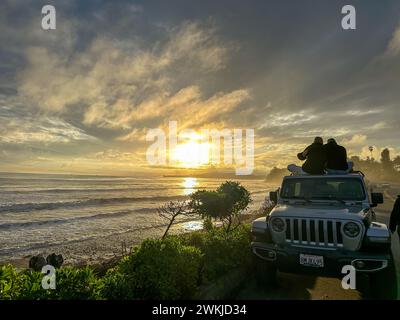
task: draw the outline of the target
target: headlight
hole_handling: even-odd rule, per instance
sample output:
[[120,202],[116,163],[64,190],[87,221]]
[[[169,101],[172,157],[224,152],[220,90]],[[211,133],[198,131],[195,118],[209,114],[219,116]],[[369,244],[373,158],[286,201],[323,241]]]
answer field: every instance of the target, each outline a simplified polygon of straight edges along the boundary
[[349,237],[353,238],[358,236],[360,232],[360,228],[359,225],[353,222],[349,222],[345,224],[344,223],[343,229],[344,233]]
[[273,218],[271,222],[271,224],[273,231],[278,232],[283,232],[285,228],[285,222],[280,218]]

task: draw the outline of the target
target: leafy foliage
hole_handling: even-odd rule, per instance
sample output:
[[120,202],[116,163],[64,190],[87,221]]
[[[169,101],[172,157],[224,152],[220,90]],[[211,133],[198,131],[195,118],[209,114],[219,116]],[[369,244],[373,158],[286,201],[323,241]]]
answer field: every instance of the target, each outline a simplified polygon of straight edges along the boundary
[[209,231],[199,231],[177,236],[169,236],[160,240],[150,239],[146,240],[130,254],[124,257],[116,267],[109,269],[104,277],[98,278],[91,268],[81,268],[67,267],[56,270],[56,290],[44,290],[41,285],[43,277],[42,273],[29,270],[19,272],[11,265],[0,266],[0,299],[28,299],[32,300],[43,299],[184,299],[193,298],[200,284],[210,282],[240,266],[246,266],[251,259],[249,226],[241,225],[227,233],[223,229],[210,226]]
[[15,299],[18,297],[20,289],[20,279],[19,275],[16,270],[12,265],[5,265],[0,267],[0,299],[5,300],[10,300]]
[[48,290],[52,293],[51,298],[56,299],[84,300],[91,299],[96,299],[100,298],[99,292],[100,290],[100,283],[98,279],[95,275],[92,269],[88,267],[82,269],[69,267],[57,270],[56,274],[57,278],[57,284],[55,290]]
[[134,294],[133,289],[131,285],[132,281],[132,275],[123,273],[120,270],[118,266],[117,267],[109,269],[103,279],[102,278],[101,296],[106,299],[111,300],[127,300],[134,299]]
[[134,292],[135,298],[146,299],[176,299],[191,298],[194,294],[196,290],[199,274],[199,268],[202,254],[199,249],[182,244],[175,238],[168,238],[164,240],[159,240],[151,239],[145,240],[142,244],[132,255],[127,257],[120,265],[120,271],[124,274],[132,274],[130,286]]
[[193,246],[201,250],[203,254],[202,269],[202,277],[203,281],[211,281],[240,266],[247,267],[251,262],[251,254],[250,245],[251,241],[250,228],[248,225],[241,225],[227,234],[222,228],[215,228],[211,231],[208,232],[200,231],[190,233],[180,236],[181,240],[185,244]]
[[189,205],[195,213],[199,214],[204,218],[210,218],[222,220],[226,226],[226,231],[230,232],[231,226],[235,219],[239,222],[238,216],[242,211],[246,209],[252,200],[251,199],[250,194],[239,182],[227,181],[214,191],[200,190],[191,195],[191,200]]
[[47,290],[43,289],[41,284],[44,274],[35,271],[27,270],[18,273],[13,266],[7,265],[0,268],[0,299],[13,299],[27,300],[50,299],[71,299],[75,300],[96,299],[100,298],[100,283],[91,268],[74,268],[70,267],[56,270],[56,289],[51,289]]

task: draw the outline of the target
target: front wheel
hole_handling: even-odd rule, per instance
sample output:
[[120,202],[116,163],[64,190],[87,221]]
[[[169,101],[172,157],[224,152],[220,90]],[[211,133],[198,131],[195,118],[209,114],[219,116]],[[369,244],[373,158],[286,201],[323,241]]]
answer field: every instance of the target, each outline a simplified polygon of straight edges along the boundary
[[392,300],[397,299],[398,290],[397,281],[396,271],[395,266],[393,260],[391,260],[386,268],[376,273],[369,275],[370,287],[370,291],[372,298],[377,299],[388,299]]
[[265,260],[262,259],[254,255],[253,256],[253,263],[255,276],[257,283],[257,285],[265,286],[274,285],[277,283],[277,269],[276,265],[272,262]]

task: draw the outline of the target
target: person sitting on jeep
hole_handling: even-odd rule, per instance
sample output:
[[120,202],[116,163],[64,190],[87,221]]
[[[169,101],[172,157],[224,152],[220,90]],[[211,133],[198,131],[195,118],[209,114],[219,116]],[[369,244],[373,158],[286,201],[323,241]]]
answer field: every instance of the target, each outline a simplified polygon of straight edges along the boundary
[[297,154],[298,160],[306,160],[301,167],[292,164],[288,166],[288,170],[295,173],[301,174],[305,173],[315,175],[322,175],[326,173],[324,171],[327,160],[326,152],[323,145],[323,139],[320,137],[316,137],[313,143],[306,148],[303,152]]
[[347,153],[346,149],[342,146],[337,144],[334,138],[330,138],[324,146],[325,151],[327,156],[326,171],[330,174],[342,174],[348,172],[352,166],[347,161]]

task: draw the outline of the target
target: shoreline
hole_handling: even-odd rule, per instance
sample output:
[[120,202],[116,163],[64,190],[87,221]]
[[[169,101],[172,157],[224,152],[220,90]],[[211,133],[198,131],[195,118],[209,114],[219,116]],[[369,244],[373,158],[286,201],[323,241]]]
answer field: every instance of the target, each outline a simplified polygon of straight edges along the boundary
[[[63,266],[73,266],[77,267],[92,266],[96,269],[102,269],[103,267],[119,261],[124,255],[128,254],[132,247],[139,245],[142,241],[148,238],[161,238],[167,224],[146,228],[145,232],[138,230],[133,231],[129,230],[120,233],[83,240],[74,240],[65,244],[49,244],[43,248],[33,248],[24,250],[17,254],[13,253],[0,259],[0,265],[11,264],[20,270],[29,268],[29,260],[32,256],[41,255],[45,257],[51,253],[62,254],[64,261]],[[186,219],[177,222],[172,225],[169,234],[173,235],[177,234],[193,232],[197,230],[201,230],[201,228],[185,228],[185,226],[191,223],[197,225],[202,221],[199,219]],[[250,213],[242,214],[241,222],[247,222],[261,215],[255,210]]]

